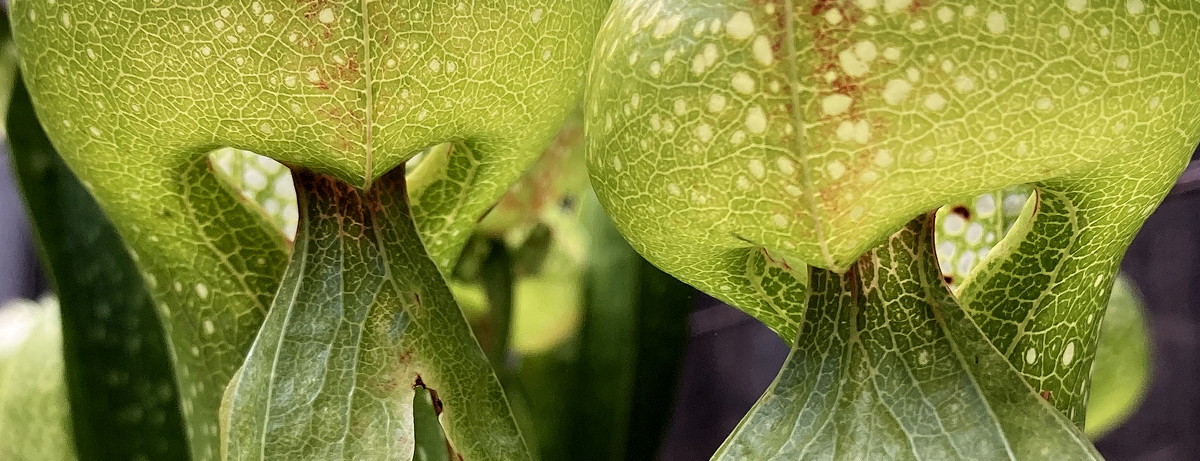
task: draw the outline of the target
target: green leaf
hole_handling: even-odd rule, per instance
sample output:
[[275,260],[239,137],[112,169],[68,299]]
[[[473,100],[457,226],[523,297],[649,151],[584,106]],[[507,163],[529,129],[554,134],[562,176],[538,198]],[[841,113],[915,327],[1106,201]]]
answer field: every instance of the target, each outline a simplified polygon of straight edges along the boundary
[[273,160],[250,152],[227,148],[215,151],[210,154],[214,171],[234,188],[243,197],[260,210],[289,241],[294,240],[298,217],[297,200],[290,172],[285,166]]
[[1136,290],[1127,279],[1120,277],[1116,281],[1100,331],[1092,374],[1092,381],[1087,408],[1086,431],[1094,440],[1123,423],[1137,408],[1149,386],[1151,374],[1151,350],[1150,337],[1143,304]]
[[941,280],[933,250],[931,215],[914,220],[882,246],[859,260],[845,275],[814,269],[806,321],[778,378],[714,458],[718,459],[1101,459],[1081,431],[1034,392],[954,299]]
[[1025,212],[1010,232],[958,289],[962,304],[996,346],[1035,389],[1046,394],[1054,406],[1082,427],[1084,421],[1087,392],[1097,336],[1120,260],[1133,236],[1170,185],[1157,181],[1136,182],[1095,180],[1091,181],[1061,181],[1042,184],[1035,189],[1035,199],[1026,204],[1033,210]]
[[935,223],[936,235],[936,250],[940,269],[948,284],[953,287],[962,282],[1004,237],[1018,219],[1031,193],[1030,187],[1019,186],[982,194],[971,200],[943,206],[938,210]]
[[277,2],[220,0],[79,2],[14,0],[10,12],[24,76],[39,115],[57,149],[112,220],[140,268],[159,311],[171,348],[193,457],[215,459],[219,445],[217,425],[219,401],[263,321],[286,264],[287,246],[277,229],[214,173],[206,155],[222,147],[250,151],[292,166],[316,170],[364,188],[427,147],[450,142],[455,148],[442,163],[414,172],[413,213],[437,263],[447,270],[476,222],[531,161],[576,100],[592,39],[607,1],[525,0],[521,2],[424,0],[414,4],[358,0]]
[[[623,233],[647,259],[685,281],[758,317],[787,339],[793,338],[800,313],[793,311],[799,288],[759,294],[755,285],[796,285],[807,265],[841,271],[917,214],[972,196],[1019,184],[1059,185],[1071,192],[1113,186],[1107,197],[1121,197],[1124,221],[1139,223],[1159,201],[1200,140],[1200,69],[1191,64],[1200,58],[1200,4],[1193,2],[1054,2],[1035,8],[1014,0],[978,4],[966,1],[753,2],[674,0],[620,0],[615,5],[598,39],[587,103],[589,167],[599,197]],[[741,261],[763,249],[801,274],[786,277],[758,272]],[[1115,229],[1097,228],[1097,239],[1118,244],[1127,240],[1125,226]],[[1112,251],[1072,246],[1071,259]],[[1111,269],[1100,263],[1088,271],[1088,278]]]
[[450,451],[438,420],[439,412],[438,406],[442,402],[434,402],[433,394],[423,387],[415,387],[413,406],[414,438],[415,442],[413,461],[450,461]]
[[226,456],[233,459],[409,459],[413,453],[413,387],[435,389],[444,405],[440,420],[455,451],[466,460],[531,459],[497,379],[438,270],[425,251],[408,207],[403,170],[384,177],[367,193],[330,177],[301,170],[294,172],[301,213],[295,253],[276,300],[243,367],[227,395]]
[[179,401],[166,339],[140,275],[113,226],[56,153],[36,119],[26,90],[18,83],[10,105],[7,122],[12,158],[37,236],[42,255],[59,299],[62,331],[62,351],[66,368],[66,391],[69,396],[76,451],[81,459],[188,458],[188,445],[181,419]]
[[12,301],[0,307],[0,429],[0,458],[18,460],[68,461],[76,459],[71,428],[71,417],[64,378],[61,329],[56,301],[49,297],[38,303],[27,301]]

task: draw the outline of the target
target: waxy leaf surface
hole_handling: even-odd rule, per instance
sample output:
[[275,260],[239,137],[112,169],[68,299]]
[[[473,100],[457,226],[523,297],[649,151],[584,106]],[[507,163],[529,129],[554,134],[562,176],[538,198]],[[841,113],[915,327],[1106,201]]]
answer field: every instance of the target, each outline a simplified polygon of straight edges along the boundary
[[[598,194],[621,230],[648,259],[678,277],[758,317],[789,339],[800,321],[792,311],[796,290],[758,289],[778,283],[796,286],[806,265],[841,271],[913,216],[970,196],[1019,184],[1052,185],[1092,199],[1122,197],[1121,213],[1103,217],[1135,224],[1107,230],[1097,222],[1103,240],[1118,245],[1155,206],[1200,138],[1200,71],[1192,64],[1200,58],[1200,4],[1187,1],[1058,1],[1039,3],[1010,1],[626,0],[616,3],[598,38],[588,98],[589,165]],[[782,278],[740,261],[762,250],[800,274]],[[1086,251],[1112,255],[1109,248]],[[1075,278],[1066,267],[1062,277]]]
[[305,171],[294,172],[301,214],[295,252],[275,301],[247,359],[227,394],[224,451],[229,459],[411,459],[414,453],[413,404],[414,387],[434,389],[440,398],[441,421],[454,448],[464,459],[481,460],[531,459],[499,383],[435,264],[427,256],[407,205],[403,170],[381,178],[379,185],[366,194],[331,177]]
[[892,237],[884,246],[867,254],[845,275],[814,269],[810,302],[803,328],[778,378],[718,453],[715,459],[884,459],[929,460],[960,459],[1067,460],[1100,459],[1083,432],[1034,392],[954,299],[941,278],[933,251],[932,216],[921,217]]
[[230,1],[182,1],[122,0],[103,2],[16,0],[9,4],[21,65],[39,116],[64,159],[112,219],[139,267],[155,302],[171,348],[192,455],[200,460],[218,457],[218,409],[220,398],[262,323],[282,276],[288,249],[280,233],[212,171],[207,155],[220,147],[251,151],[291,166],[311,169],[363,188],[428,147],[449,142],[453,149],[414,175],[409,191],[418,227],[439,264],[448,267],[476,221],[534,157],[575,102],[589,48],[607,2],[550,0],[461,2],[441,0],[387,2],[374,0]]

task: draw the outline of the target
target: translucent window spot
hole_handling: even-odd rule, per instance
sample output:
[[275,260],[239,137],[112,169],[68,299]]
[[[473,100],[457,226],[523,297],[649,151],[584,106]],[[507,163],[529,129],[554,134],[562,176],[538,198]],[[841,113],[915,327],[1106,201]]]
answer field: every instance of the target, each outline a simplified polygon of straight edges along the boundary
[[943,220],[942,228],[949,235],[961,235],[966,227],[966,222],[962,217],[955,213],[948,213]]
[[203,283],[197,283],[194,288],[197,295],[203,299],[208,297],[209,293],[208,287]]
[[824,15],[825,20],[832,25],[838,25],[843,21],[844,17],[842,13],[839,9],[834,8],[827,11]]
[[1025,204],[1028,199],[1028,197],[1016,195],[1005,197],[1003,204],[1005,214],[1014,215],[1020,213]]
[[1150,34],[1156,36],[1161,33],[1161,27],[1159,21],[1156,19],[1152,19],[1148,25]]
[[975,210],[977,214],[983,217],[991,216],[995,212],[996,204],[995,199],[992,194],[985,194],[976,199],[975,206]]
[[741,190],[749,190],[751,187],[751,183],[749,179],[744,176],[739,176],[736,182],[736,186]]
[[880,149],[875,153],[873,161],[875,165],[886,168],[892,165],[894,161],[891,151],[888,149]]
[[884,11],[888,13],[894,13],[899,11],[904,10],[912,6],[913,0],[884,0]]
[[762,108],[755,106],[757,107],[751,107],[747,112],[745,124],[749,132],[755,134],[760,134],[765,132],[767,124],[765,113]]
[[961,93],[969,93],[975,90],[976,88],[974,79],[968,76],[963,75],[955,78],[954,85],[955,89]]
[[673,110],[676,115],[682,115],[686,114],[687,110],[687,101],[681,98],[676,98],[673,103]]
[[836,134],[841,141],[854,141],[861,144],[867,143],[870,139],[871,134],[870,127],[866,120],[859,120],[858,122],[844,121],[840,124],[836,130]]
[[882,54],[884,58],[893,61],[898,61],[901,57],[901,50],[896,47],[888,47],[884,49]]
[[860,9],[867,10],[871,10],[879,6],[879,0],[855,0],[855,2]]
[[1135,15],[1142,14],[1145,10],[1145,5],[1143,0],[1128,0],[1126,4],[1126,9],[1130,14]]
[[771,66],[774,62],[774,56],[771,43],[768,38],[762,35],[758,35],[755,39],[752,46],[753,55],[755,60],[760,64],[764,66]]
[[682,22],[683,18],[683,14],[678,14],[673,16],[672,16],[658,22],[652,34],[653,38],[660,39],[672,34],[677,30]]
[[955,15],[954,11],[950,7],[943,6],[938,9],[937,13],[937,17],[941,22],[946,23],[950,22],[954,19]]
[[909,81],[914,83],[920,80],[920,75],[921,77],[920,71],[915,68],[909,67],[911,68],[906,69],[906,76]]
[[212,335],[215,331],[215,326],[211,320],[204,320],[202,325],[205,335]]
[[704,123],[696,127],[695,134],[698,139],[703,142],[708,142],[712,140],[713,136],[713,130],[711,126],[706,123]]
[[1075,346],[1074,342],[1069,342],[1064,350],[1061,361],[1064,366],[1068,366],[1072,363],[1075,356]]
[[1155,96],[1150,99],[1148,103],[1151,110],[1157,109],[1161,103],[1161,101],[1160,97],[1156,96]]
[[977,8],[973,5],[968,5],[963,8],[963,16],[967,17],[971,17],[975,16],[977,12]]
[[967,228],[965,238],[968,243],[972,245],[977,245],[982,241],[984,233],[984,227],[979,222],[972,222]]
[[756,84],[754,79],[750,75],[745,72],[736,72],[731,78],[731,86],[737,91],[744,94],[752,94],[755,90]]
[[766,170],[765,166],[761,160],[757,159],[753,159],[748,162],[748,167],[751,175],[757,179],[764,179]]
[[785,157],[781,157],[776,160],[776,165],[780,172],[786,175],[791,175],[795,173],[795,166],[794,162],[790,159]]
[[826,166],[826,170],[829,175],[831,179],[836,180],[840,179],[844,175],[846,171],[846,167],[842,162],[838,161],[833,161]]
[[822,109],[825,114],[828,115],[834,116],[842,114],[849,110],[853,102],[852,98],[843,94],[838,93],[826,97],[822,99]]
[[965,274],[969,273],[974,266],[976,261],[976,254],[972,252],[965,252],[964,254],[960,255],[957,269],[960,274]]
[[994,34],[1003,34],[1006,30],[1006,17],[1003,12],[996,11],[992,11],[988,13],[986,20],[986,24],[988,31]]
[[318,20],[323,23],[327,24],[331,24],[336,20],[336,16],[331,8],[326,8],[321,10],[318,14]]
[[927,351],[921,351],[918,355],[918,361],[920,365],[927,365],[929,362],[929,355]]
[[1068,9],[1074,12],[1081,12],[1087,9],[1087,0],[1066,0],[1066,5]]
[[859,181],[865,184],[870,184],[878,181],[879,177],[878,173],[872,170],[865,170],[859,177]]
[[708,111],[714,113],[721,112],[726,108],[727,104],[727,100],[725,96],[720,94],[714,94],[710,96],[707,106]]
[[1053,106],[1053,101],[1049,98],[1041,98],[1035,103],[1035,107],[1039,110],[1050,110]]
[[782,228],[787,226],[789,222],[788,218],[782,214],[778,214],[772,215],[772,220],[773,224],[777,226]]
[[854,77],[865,75],[870,69],[870,63],[876,59],[878,55],[876,46],[873,42],[866,40],[855,43],[852,47],[838,53],[839,64],[843,71],[848,75]]
[[736,12],[729,20],[725,26],[727,35],[736,40],[743,40],[747,39],[754,34],[754,24],[750,15],[745,12]]
[[886,83],[883,92],[884,101],[891,105],[897,105],[906,99],[913,88],[911,84],[907,80],[899,79],[893,79]]
[[667,187],[669,193],[674,196],[678,196],[682,193],[681,189],[678,185],[674,183],[669,183]]
[[1127,69],[1130,64],[1130,56],[1123,54],[1116,58],[1115,63],[1118,68],[1123,69]]
[[1038,356],[1037,351],[1033,348],[1028,348],[1025,354],[1025,360],[1027,364],[1034,364],[1036,361]]
[[932,93],[927,95],[924,101],[925,108],[935,111],[940,111],[946,107],[947,101],[940,93]]

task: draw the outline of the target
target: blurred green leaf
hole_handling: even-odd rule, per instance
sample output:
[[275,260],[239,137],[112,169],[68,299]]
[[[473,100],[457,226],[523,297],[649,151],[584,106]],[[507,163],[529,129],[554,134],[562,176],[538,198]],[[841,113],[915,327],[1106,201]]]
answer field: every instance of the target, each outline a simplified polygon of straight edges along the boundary
[[71,429],[70,412],[64,381],[61,334],[57,300],[47,298],[38,303],[27,301],[16,301],[0,306],[0,459],[11,460],[66,461],[76,459]]
[[1096,439],[1123,423],[1138,407],[1150,384],[1152,359],[1151,345],[1144,306],[1137,291],[1126,278],[1117,278],[1101,328],[1092,373],[1092,382],[1088,404],[1085,430],[1090,437]]
[[569,420],[588,421],[588,431],[570,431],[568,444],[572,452],[588,453],[590,460],[653,459],[669,418],[683,348],[687,338],[686,319],[691,307],[692,288],[659,271],[639,256],[617,231],[593,195],[588,194],[581,205],[582,218],[589,242],[584,280],[584,316],[579,342],[574,391],[567,394],[571,400]]
[[136,458],[183,459],[188,457],[188,445],[181,418],[178,395],[165,336],[141,276],[115,229],[90,195],[62,161],[40,127],[24,85],[17,85],[10,105],[7,122],[12,158],[44,261],[61,305],[62,346],[66,367],[66,379],[77,450],[81,459],[132,459]]
[[432,392],[425,388],[419,386],[414,388],[413,404],[412,404],[415,446],[412,461],[450,461],[450,448],[438,420],[441,402],[435,400]]

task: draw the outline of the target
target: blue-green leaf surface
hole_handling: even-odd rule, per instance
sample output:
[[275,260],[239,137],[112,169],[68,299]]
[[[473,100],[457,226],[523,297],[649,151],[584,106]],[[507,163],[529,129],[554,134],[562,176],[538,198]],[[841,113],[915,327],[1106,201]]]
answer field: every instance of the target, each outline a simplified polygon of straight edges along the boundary
[[436,390],[444,407],[439,418],[457,454],[469,460],[510,460],[531,458],[497,379],[438,270],[425,251],[409,210],[403,170],[384,177],[367,193],[329,177],[302,170],[293,173],[301,212],[295,252],[277,297],[245,363],[226,396],[224,446],[227,459],[410,459],[414,453],[412,401],[415,386]]
[[845,275],[814,269],[811,283],[812,293],[801,333],[778,378],[717,454],[716,459],[730,460],[805,459],[853,460],[876,459],[944,460],[949,459],[1078,460],[1100,458],[1082,431],[1035,393],[960,306],[943,283],[933,251],[932,216],[922,216],[891,238],[886,244],[862,257]]

